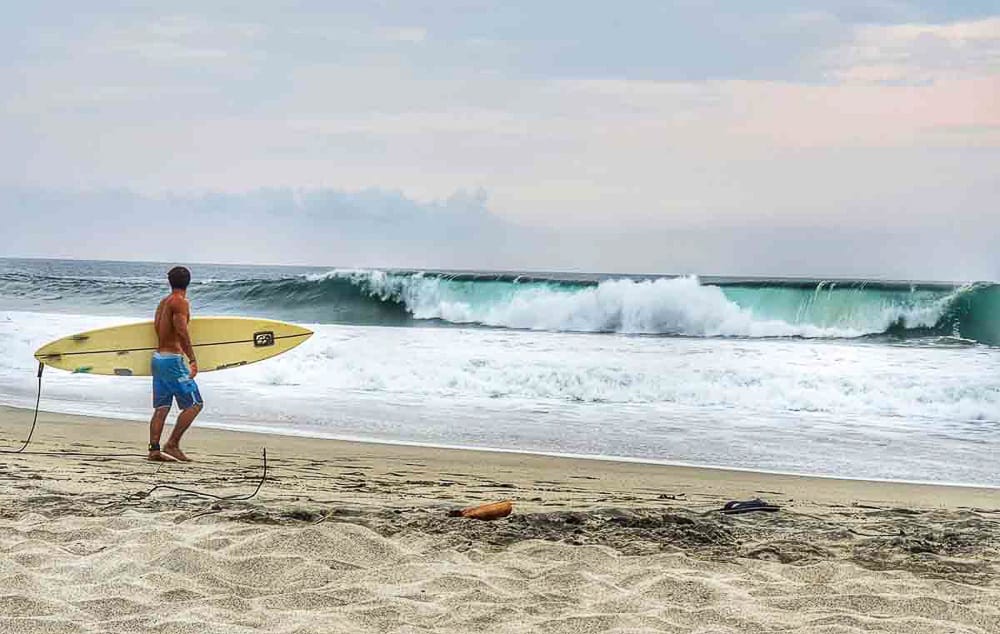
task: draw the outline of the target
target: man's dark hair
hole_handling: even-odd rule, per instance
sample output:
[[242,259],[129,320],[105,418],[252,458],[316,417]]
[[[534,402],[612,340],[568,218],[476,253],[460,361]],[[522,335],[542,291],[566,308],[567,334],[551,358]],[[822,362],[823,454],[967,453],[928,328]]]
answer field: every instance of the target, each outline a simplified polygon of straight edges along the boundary
[[178,266],[173,268],[169,271],[167,276],[172,289],[183,290],[187,289],[191,279],[191,273],[186,267]]

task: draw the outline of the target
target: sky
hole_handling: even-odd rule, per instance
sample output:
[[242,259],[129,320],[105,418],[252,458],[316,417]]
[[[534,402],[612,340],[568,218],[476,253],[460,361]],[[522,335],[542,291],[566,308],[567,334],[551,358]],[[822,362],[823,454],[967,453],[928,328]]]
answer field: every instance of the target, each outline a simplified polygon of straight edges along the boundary
[[6,6],[0,42],[0,255],[362,266],[962,279],[1000,279],[1000,7],[995,1],[626,1],[611,3],[464,0],[351,2],[32,2]]

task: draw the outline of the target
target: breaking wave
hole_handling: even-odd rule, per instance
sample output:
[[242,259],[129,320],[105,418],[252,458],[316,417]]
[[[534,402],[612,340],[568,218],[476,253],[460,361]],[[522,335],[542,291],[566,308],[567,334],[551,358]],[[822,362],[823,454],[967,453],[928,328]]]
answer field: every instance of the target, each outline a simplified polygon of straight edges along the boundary
[[[687,277],[580,279],[561,279],[507,275],[401,272],[374,270],[335,270],[320,274],[202,281],[189,290],[199,313],[253,313],[299,321],[377,325],[458,324],[548,331],[697,336],[842,338],[883,337],[900,339],[929,338],[1000,346],[1000,285],[989,283],[954,285],[812,280],[734,280]],[[163,290],[160,280],[53,277],[11,272],[0,275],[0,297],[17,298],[24,307],[80,306],[131,307],[145,312]]]

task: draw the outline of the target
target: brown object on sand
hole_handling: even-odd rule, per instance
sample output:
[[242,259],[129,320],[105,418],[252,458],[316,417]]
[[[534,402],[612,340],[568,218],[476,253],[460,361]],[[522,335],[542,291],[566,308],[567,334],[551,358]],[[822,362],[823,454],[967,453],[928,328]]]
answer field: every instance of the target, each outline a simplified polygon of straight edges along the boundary
[[456,517],[462,517],[487,521],[503,518],[511,514],[513,507],[513,503],[509,500],[492,503],[449,512],[449,516]]

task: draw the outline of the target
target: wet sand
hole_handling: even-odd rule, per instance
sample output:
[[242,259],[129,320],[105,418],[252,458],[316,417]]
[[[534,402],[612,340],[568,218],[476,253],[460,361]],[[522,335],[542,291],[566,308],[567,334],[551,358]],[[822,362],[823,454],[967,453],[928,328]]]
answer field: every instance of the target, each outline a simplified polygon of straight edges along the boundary
[[[194,428],[185,448],[197,463],[155,465],[144,460],[145,424],[43,413],[29,451],[79,455],[10,454],[0,457],[0,632],[457,632],[766,632],[1000,632],[1000,490],[870,482],[553,457],[320,440]],[[514,500],[513,516],[489,523],[446,517],[450,509],[504,499]],[[0,408],[0,438],[4,447],[19,446],[32,417],[27,410]],[[258,495],[249,500],[213,500],[155,486],[161,483],[221,495],[252,494],[261,476],[261,447],[268,449],[268,476]],[[726,501],[758,497],[781,506],[780,512],[729,516],[717,512]]]

